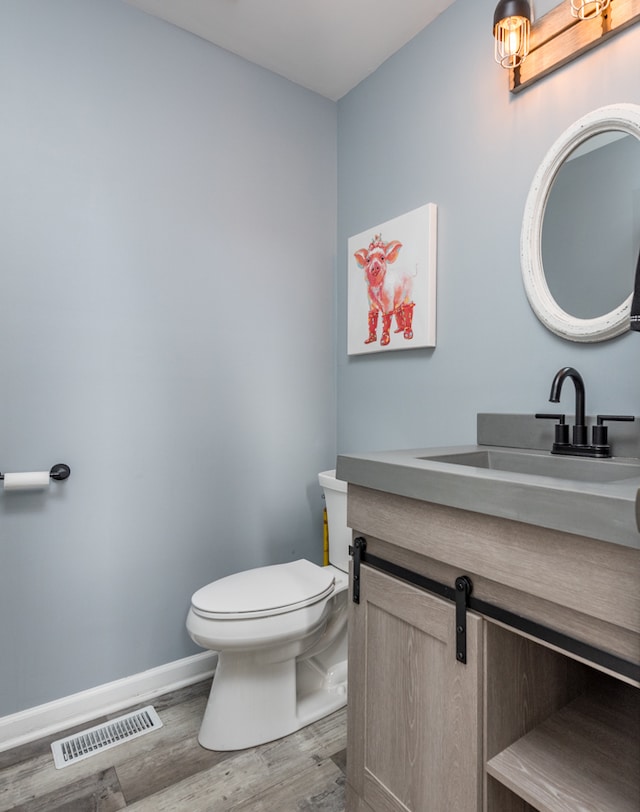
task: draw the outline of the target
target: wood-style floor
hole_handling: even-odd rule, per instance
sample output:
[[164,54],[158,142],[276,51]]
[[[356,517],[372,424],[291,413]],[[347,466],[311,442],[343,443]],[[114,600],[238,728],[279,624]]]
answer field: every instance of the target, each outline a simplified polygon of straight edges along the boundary
[[[342,710],[283,739],[251,749],[229,753],[211,752],[199,746],[197,736],[210,685],[209,680],[131,708],[153,704],[163,723],[162,728],[59,770],[55,768],[50,746],[52,741],[106,721],[106,717],[0,754],[0,812],[113,812],[124,809],[134,812],[294,812],[344,812],[346,716]],[[124,714],[128,709],[114,714],[112,718]]]

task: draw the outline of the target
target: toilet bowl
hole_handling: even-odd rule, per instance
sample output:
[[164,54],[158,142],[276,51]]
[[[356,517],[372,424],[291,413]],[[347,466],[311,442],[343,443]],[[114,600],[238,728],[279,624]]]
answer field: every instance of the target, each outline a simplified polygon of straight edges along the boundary
[[205,748],[221,751],[243,749],[285,736],[346,705],[347,669],[347,642],[348,548],[352,533],[346,525],[346,483],[336,480],[334,470],[318,474],[325,495],[329,528],[329,566],[321,567],[305,559],[253,569],[231,575],[204,586],[193,595],[186,625],[191,637],[199,646],[218,652],[218,663],[198,739]]

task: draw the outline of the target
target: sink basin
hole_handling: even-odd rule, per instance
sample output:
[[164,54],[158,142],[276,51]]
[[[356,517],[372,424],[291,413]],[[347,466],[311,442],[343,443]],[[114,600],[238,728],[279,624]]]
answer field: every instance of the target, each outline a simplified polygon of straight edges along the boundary
[[524,450],[489,449],[484,450],[420,457],[424,460],[484,469],[522,474],[544,476],[577,481],[602,483],[640,477],[640,464],[633,462],[624,462],[616,460],[558,456],[549,453]]

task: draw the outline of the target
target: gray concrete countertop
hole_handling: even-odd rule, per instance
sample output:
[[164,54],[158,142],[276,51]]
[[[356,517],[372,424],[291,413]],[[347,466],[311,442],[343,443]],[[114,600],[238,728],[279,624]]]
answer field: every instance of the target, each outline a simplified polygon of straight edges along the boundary
[[[640,549],[640,476],[612,481],[597,482],[524,473],[516,473],[437,461],[428,457],[465,453],[493,451],[504,452],[507,444],[498,446],[484,444],[476,445],[374,452],[361,454],[338,455],[336,477],[353,484],[406,497],[504,518]],[[612,462],[640,463],[640,459],[613,457]],[[542,456],[550,454],[547,450],[528,452]],[[606,466],[609,461],[604,459],[597,464]]]

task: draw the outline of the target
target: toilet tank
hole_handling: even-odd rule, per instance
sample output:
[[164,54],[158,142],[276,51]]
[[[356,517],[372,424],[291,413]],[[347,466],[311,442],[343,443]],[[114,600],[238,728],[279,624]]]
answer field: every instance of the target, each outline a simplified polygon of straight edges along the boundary
[[329,560],[332,565],[343,571],[348,572],[349,554],[348,549],[352,539],[351,529],[347,525],[347,482],[335,478],[335,470],[318,473],[319,482],[323,490],[326,502],[329,537]]

